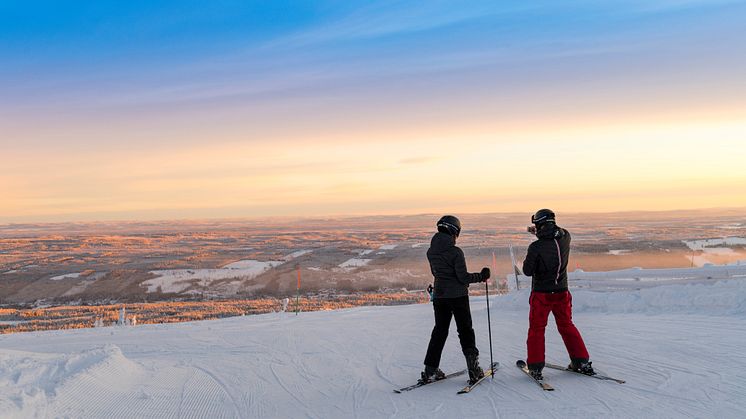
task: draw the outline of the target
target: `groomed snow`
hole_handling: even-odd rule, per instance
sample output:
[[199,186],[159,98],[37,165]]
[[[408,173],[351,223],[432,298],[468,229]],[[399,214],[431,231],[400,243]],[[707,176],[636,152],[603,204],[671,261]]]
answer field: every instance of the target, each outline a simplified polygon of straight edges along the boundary
[[[704,284],[666,285],[648,289],[612,292],[574,291],[575,321],[584,336],[596,368],[628,382],[621,385],[548,369],[545,374],[557,391],[543,392],[512,364],[525,356],[528,291],[491,298],[494,354],[502,366],[495,377],[467,395],[457,395],[465,380],[461,377],[399,395],[392,389],[413,383],[417,379],[433,322],[431,305],[372,307],[299,314],[281,313],[188,323],[0,335],[0,411],[3,417],[147,418],[151,417],[268,418],[484,418],[503,417],[746,418],[746,312],[746,288],[741,279]],[[483,365],[489,361],[485,297],[472,297],[471,306]],[[448,372],[465,367],[454,325],[440,365]],[[547,353],[549,361],[568,362],[561,340],[551,320],[547,332]]]

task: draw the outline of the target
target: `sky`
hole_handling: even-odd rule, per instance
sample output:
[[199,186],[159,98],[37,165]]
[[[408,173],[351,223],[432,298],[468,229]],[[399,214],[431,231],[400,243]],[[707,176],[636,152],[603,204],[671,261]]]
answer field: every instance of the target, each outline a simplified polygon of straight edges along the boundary
[[1,1],[0,12],[0,223],[21,222],[434,213],[527,212],[546,207],[562,212],[594,212],[746,206],[746,0],[480,1],[227,1]]

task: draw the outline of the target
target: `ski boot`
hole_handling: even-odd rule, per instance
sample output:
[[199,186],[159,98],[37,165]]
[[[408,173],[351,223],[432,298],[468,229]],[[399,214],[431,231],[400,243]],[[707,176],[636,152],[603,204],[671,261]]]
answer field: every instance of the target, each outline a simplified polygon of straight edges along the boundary
[[425,370],[421,373],[421,377],[419,381],[422,383],[427,383],[443,379],[446,377],[444,372],[440,369],[436,367],[426,366],[425,365]]
[[469,375],[469,384],[472,385],[480,379],[484,377],[484,371],[480,366],[478,360],[478,352],[472,351],[465,355],[466,359],[467,367]]
[[543,380],[542,369],[540,368],[529,368],[529,375],[533,378],[538,381],[542,381]]
[[528,371],[532,378],[533,378],[538,381],[542,381],[543,379],[542,371],[545,366],[545,361],[540,361],[542,362],[539,362],[527,364]]
[[568,369],[573,371],[587,375],[594,375],[596,374],[592,366],[592,362],[585,359],[575,359],[577,360],[572,360],[568,367]]

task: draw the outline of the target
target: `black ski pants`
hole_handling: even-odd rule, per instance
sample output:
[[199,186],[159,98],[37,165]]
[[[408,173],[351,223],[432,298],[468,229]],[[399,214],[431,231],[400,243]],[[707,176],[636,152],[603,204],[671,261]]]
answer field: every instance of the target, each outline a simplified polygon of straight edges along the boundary
[[475,343],[475,334],[473,328],[468,296],[453,298],[437,298],[433,300],[433,304],[435,319],[435,325],[432,332],[424,363],[426,366],[439,367],[442,352],[447,338],[452,317],[454,316],[462,350],[465,356],[472,354],[478,355],[478,351]]

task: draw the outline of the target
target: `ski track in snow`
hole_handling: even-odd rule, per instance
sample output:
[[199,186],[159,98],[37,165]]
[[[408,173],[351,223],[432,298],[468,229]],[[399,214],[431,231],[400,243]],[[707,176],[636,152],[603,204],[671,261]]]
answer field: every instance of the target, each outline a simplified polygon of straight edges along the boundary
[[[638,313],[616,310],[608,297],[609,312],[602,312],[596,300],[589,306],[583,299],[594,299],[590,292],[576,292],[575,300],[580,309],[574,316],[598,371],[628,381],[622,385],[555,370],[545,369],[545,377],[557,390],[544,393],[513,365],[516,359],[524,358],[528,308],[518,309],[515,303],[528,295],[491,298],[494,359],[502,364],[496,374],[467,395],[455,394],[467,381],[463,376],[399,395],[391,391],[417,381],[433,324],[432,305],[365,307],[327,312],[281,313],[188,323],[27,333],[0,336],[0,417],[152,418],[362,418],[621,417],[647,418],[691,417],[746,418],[746,317],[741,310],[709,310],[702,306],[691,312],[666,313],[659,307]],[[485,297],[471,297],[472,314],[483,366],[489,363]],[[446,374],[465,367],[454,323],[440,363]],[[567,354],[552,319],[547,327],[547,362],[567,364]],[[700,286],[688,288],[703,297],[710,289],[717,296],[723,286]],[[743,288],[727,286],[736,293]]]

